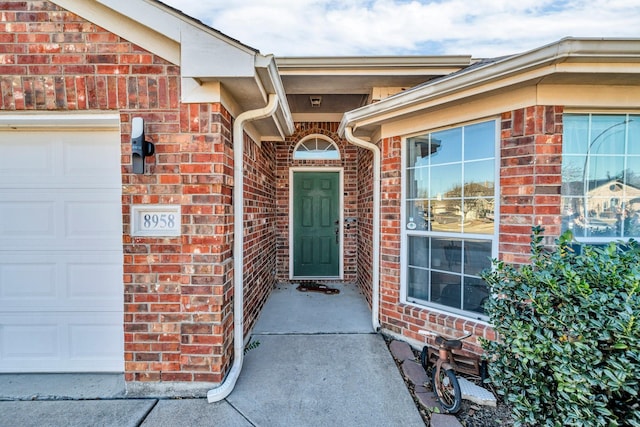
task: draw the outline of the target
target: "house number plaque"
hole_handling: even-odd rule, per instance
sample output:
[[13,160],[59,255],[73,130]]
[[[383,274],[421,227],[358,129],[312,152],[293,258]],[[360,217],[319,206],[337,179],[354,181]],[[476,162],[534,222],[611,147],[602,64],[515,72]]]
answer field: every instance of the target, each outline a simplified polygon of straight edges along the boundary
[[133,205],[131,215],[131,236],[149,236],[166,237],[179,236],[181,228],[180,205]]

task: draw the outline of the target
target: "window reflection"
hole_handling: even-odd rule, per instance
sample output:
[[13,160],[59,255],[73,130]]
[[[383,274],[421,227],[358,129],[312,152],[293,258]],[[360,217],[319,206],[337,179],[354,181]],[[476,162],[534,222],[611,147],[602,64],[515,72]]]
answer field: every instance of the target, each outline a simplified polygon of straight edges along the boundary
[[430,178],[428,182],[429,190],[433,197],[437,198],[456,197],[461,197],[460,191],[462,183],[462,165],[458,163],[456,164],[451,164],[434,166],[430,168]]
[[462,210],[462,199],[458,198],[453,198],[449,199],[441,199],[434,201],[432,209],[433,220],[431,224],[433,231],[438,231],[461,232],[462,228],[463,211]]
[[463,226],[465,232],[479,234],[493,234],[494,228],[494,218],[495,202],[493,198],[479,198],[475,199],[465,199],[464,203],[465,219]]
[[492,249],[490,241],[476,240],[467,240],[465,243],[465,250],[464,254],[465,260],[465,274],[472,275],[477,275],[479,276],[482,271],[490,268],[491,264],[491,259]]
[[[494,122],[485,122],[467,126],[464,129],[464,160],[492,159],[494,155],[494,147],[490,144],[486,144],[486,141],[490,141],[494,138],[495,126]],[[485,173],[489,171],[486,169]]]
[[444,131],[433,133],[431,137],[431,144],[432,148],[430,158],[431,165],[446,164],[448,163],[461,162],[462,158],[462,128],[457,128]]
[[410,267],[409,269],[408,286],[408,293],[411,297],[422,300],[429,301],[429,289],[430,285],[429,276],[429,270]]
[[421,237],[409,236],[408,241],[408,245],[410,250],[408,259],[409,265],[427,268],[429,267],[430,252],[428,243],[429,243],[427,239]]
[[562,222],[563,230],[571,230],[577,238],[624,238],[640,236],[640,156],[635,154],[640,144],[640,134],[637,122],[640,116],[622,115],[565,115],[563,142],[562,193]]
[[485,303],[487,302],[489,295],[489,291],[487,286],[481,279],[469,277],[464,277],[464,310],[480,313],[485,313]]
[[432,285],[431,290],[431,302],[433,302],[447,306],[459,309],[461,308],[461,283],[460,285],[461,276],[436,272],[432,272],[431,281]]

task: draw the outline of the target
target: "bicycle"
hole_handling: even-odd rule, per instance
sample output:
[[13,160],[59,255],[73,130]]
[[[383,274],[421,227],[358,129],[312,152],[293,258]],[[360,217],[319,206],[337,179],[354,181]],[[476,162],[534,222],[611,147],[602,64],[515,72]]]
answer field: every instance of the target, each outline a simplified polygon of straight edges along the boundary
[[[462,348],[462,340],[472,336],[471,332],[457,339],[448,339],[436,333],[429,331],[418,331],[422,335],[434,335],[437,347],[437,358],[434,365],[431,369],[431,382],[433,390],[443,409],[449,413],[455,413],[459,411],[462,399],[460,386],[457,378],[455,372],[461,362],[467,365],[473,364],[472,359],[462,357],[457,354],[455,360],[452,350],[458,350]],[[424,346],[421,353],[421,363],[424,368],[428,369],[429,363],[432,358],[429,354],[429,346]]]

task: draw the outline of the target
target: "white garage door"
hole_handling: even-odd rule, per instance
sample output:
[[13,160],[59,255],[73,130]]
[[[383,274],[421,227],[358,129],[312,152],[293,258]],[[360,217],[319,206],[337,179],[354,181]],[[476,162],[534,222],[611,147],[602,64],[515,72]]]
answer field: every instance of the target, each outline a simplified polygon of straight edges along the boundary
[[84,129],[60,131],[49,129],[38,131],[0,131],[0,372],[102,372],[123,370],[123,314],[120,137],[118,130],[91,131]]

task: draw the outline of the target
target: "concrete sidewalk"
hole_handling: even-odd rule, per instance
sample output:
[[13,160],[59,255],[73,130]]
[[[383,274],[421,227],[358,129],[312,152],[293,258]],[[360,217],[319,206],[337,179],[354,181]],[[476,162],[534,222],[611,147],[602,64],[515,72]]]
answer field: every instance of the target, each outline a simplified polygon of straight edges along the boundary
[[[341,293],[337,295],[299,292],[290,284],[274,290],[254,330],[253,340],[260,345],[247,353],[243,369],[235,389],[228,398],[221,402],[210,404],[204,399],[127,399],[124,395],[124,383],[121,375],[111,376],[75,376],[29,375],[0,375],[0,426],[257,426],[425,426],[382,337],[372,331],[370,313],[363,298],[354,286],[339,286]],[[54,400],[59,398],[84,400]]]

